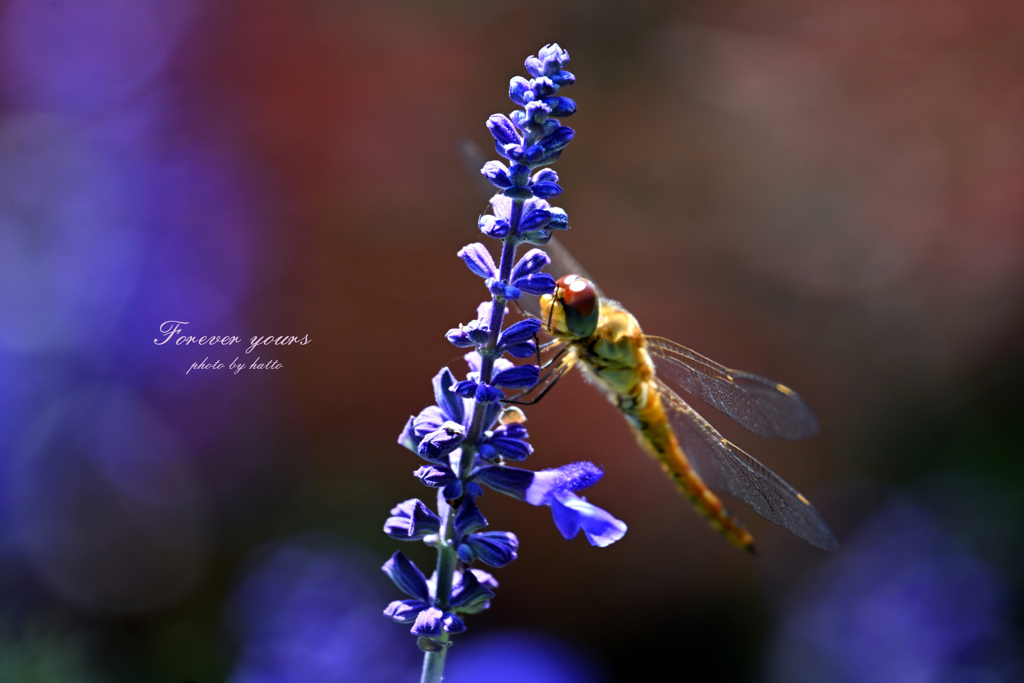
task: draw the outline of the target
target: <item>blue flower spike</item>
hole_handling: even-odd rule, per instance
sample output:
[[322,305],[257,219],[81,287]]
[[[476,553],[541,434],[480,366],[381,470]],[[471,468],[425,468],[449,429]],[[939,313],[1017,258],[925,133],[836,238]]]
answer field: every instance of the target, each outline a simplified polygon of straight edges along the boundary
[[515,364],[504,356],[524,360],[536,357],[541,320],[526,319],[504,327],[510,301],[553,293],[556,280],[544,270],[551,260],[542,249],[530,249],[517,260],[516,251],[521,244],[545,245],[555,232],[570,229],[566,212],[548,202],[562,193],[558,174],[550,168],[574,138],[574,131],[559,120],[575,113],[577,105],[561,91],[575,83],[575,76],[566,69],[570,55],[557,44],[546,45],[524,62],[529,77],[517,76],[509,81],[508,96],[517,107],[510,115],[494,114],[485,122],[500,159],[486,162],[480,171],[495,189],[490,212],[477,219],[480,233],[501,243],[499,260],[480,242],[465,245],[457,254],[472,273],[482,279],[490,297],[478,306],[475,319],[448,330],[445,339],[465,352],[468,371],[463,379],[445,367],[433,379],[434,403],[407,420],[397,442],[427,462],[413,473],[422,485],[436,490],[437,513],[415,497],[394,507],[384,526],[385,533],[400,541],[421,541],[437,550],[436,570],[430,580],[399,551],[382,568],[408,598],[391,602],[384,611],[386,617],[410,627],[425,655],[421,683],[441,683],[450,637],[467,629],[459,614],[476,614],[490,607],[498,582],[474,563],[499,568],[518,558],[519,540],[513,532],[485,530],[488,524],[477,503],[486,487],[530,504],[550,507],[556,527],[568,540],[582,531],[591,544],[602,548],[624,537],[626,524],[576,494],[604,476],[600,468],[586,461],[538,472],[511,466],[526,460],[534,453],[521,409],[503,406],[506,389],[516,393],[536,387],[541,369],[532,363]]

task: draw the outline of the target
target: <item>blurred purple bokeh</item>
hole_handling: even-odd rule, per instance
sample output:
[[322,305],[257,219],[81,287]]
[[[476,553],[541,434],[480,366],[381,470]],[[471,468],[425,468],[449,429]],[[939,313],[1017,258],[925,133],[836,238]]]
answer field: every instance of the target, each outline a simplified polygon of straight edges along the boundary
[[240,585],[230,603],[227,620],[240,649],[237,666],[227,679],[233,683],[335,683],[350,682],[381,683],[416,679],[421,661],[405,632],[382,618],[381,604],[388,603],[386,581],[378,580],[379,571],[355,550],[335,546],[323,538],[305,538],[264,550]]

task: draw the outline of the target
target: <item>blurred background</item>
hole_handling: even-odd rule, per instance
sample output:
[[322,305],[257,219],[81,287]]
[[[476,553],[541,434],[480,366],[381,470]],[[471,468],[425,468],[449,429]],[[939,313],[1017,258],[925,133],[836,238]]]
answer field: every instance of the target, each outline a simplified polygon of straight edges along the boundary
[[[4,0],[0,16],[0,682],[242,682],[416,681],[420,657],[411,635],[379,614],[398,593],[378,568],[399,545],[380,531],[393,504],[429,494],[409,475],[421,462],[394,442],[403,423],[431,401],[430,379],[442,365],[465,369],[443,332],[470,319],[486,292],[454,253],[479,237],[475,218],[486,208],[454,151],[463,135],[488,148],[487,115],[511,111],[506,82],[541,45],[557,41],[572,54],[575,140],[557,165],[572,229],[562,242],[645,327],[727,364],[783,381],[799,391],[822,418],[822,434],[801,444],[754,438],[708,407],[702,411],[716,426],[811,498],[840,538],[839,552],[823,554],[732,502],[759,542],[760,557],[746,557],[709,530],[635,444],[624,420],[577,376],[570,377],[528,413],[535,470],[586,458],[604,466],[607,476],[587,497],[630,524],[625,540],[603,550],[559,537],[548,512],[491,493],[480,503],[493,527],[520,535],[520,558],[497,573],[497,599],[450,651],[450,680],[604,683],[639,680],[963,683],[1021,681],[1024,322],[1024,5],[1004,0],[661,1],[516,3],[286,0]],[[228,363],[245,349],[154,345],[161,322],[187,320],[189,335],[310,335],[310,345],[254,350],[280,370],[184,372],[206,356]],[[402,546],[424,569],[433,565],[428,548]]]

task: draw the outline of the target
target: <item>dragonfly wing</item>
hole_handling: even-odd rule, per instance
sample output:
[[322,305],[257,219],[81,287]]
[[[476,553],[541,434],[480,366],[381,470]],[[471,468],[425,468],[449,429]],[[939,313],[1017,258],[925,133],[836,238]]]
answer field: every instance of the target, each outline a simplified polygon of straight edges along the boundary
[[728,368],[668,339],[647,335],[647,349],[654,359],[659,377],[670,379],[687,392],[698,397],[708,404],[724,413],[758,436],[775,437],[797,440],[809,438],[818,432],[819,424],[817,418],[800,396],[784,385],[754,374]]
[[741,499],[764,518],[788,530],[809,543],[824,550],[835,550],[838,546],[838,541],[821,516],[809,501],[772,471],[724,437],[671,389],[659,380],[658,385],[668,416],[680,445],[696,471],[711,488],[729,493]]

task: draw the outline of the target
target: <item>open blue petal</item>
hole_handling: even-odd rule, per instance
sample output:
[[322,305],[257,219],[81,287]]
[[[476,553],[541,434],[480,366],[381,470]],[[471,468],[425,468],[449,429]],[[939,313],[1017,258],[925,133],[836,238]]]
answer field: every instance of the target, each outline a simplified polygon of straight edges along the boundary
[[569,539],[573,537],[582,529],[588,541],[594,546],[605,547],[621,539],[627,531],[627,525],[602,509],[588,502],[570,491],[563,491],[555,495],[550,505],[556,526],[565,538]]

